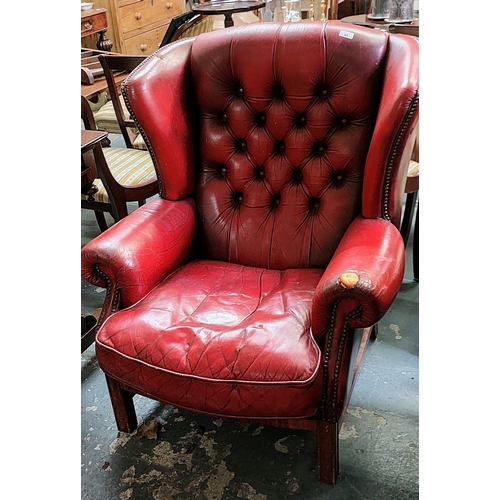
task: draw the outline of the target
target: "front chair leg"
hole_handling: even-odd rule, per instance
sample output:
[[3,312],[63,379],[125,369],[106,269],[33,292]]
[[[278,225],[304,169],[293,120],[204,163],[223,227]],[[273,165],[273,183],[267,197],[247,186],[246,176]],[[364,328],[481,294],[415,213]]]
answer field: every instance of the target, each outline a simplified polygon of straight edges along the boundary
[[134,394],[122,388],[119,382],[106,375],[106,380],[118,430],[122,432],[131,433],[137,428],[137,419],[133,401]]
[[338,424],[335,422],[328,422],[322,421],[318,423],[317,434],[317,439],[319,479],[323,482],[329,484],[336,484],[339,473],[339,441]]

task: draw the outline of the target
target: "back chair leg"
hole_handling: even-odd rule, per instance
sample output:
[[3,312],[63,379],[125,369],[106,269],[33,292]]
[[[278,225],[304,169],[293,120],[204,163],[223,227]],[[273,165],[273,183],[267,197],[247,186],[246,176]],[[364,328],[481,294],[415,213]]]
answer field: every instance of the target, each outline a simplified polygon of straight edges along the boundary
[[132,433],[137,427],[137,419],[133,401],[134,394],[122,388],[119,382],[106,375],[106,380],[117,425],[119,431],[128,433]]
[[417,210],[414,230],[413,249],[413,268],[414,280],[418,282],[419,280],[419,208],[417,204]]
[[323,482],[329,484],[336,484],[339,473],[339,443],[338,424],[334,422],[326,422],[322,421],[318,423],[317,434],[317,447],[318,459],[319,479]]
[[94,213],[95,213],[96,220],[101,231],[102,232],[109,228],[108,227],[105,217],[104,213],[99,211],[95,211]]

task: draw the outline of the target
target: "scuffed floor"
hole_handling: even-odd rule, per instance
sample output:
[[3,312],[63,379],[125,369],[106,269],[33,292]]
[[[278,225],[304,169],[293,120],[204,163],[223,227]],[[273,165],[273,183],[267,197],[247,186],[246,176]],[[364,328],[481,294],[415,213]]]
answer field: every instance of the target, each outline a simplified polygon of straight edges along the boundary
[[[340,479],[336,486],[323,484],[317,479],[316,436],[311,432],[252,425],[193,414],[138,397],[135,402],[140,428],[131,435],[117,432],[103,374],[98,367],[93,345],[81,357],[81,500],[278,500],[282,499],[389,500],[410,500],[418,498],[418,397],[419,375],[418,340],[418,284],[411,282],[411,245],[408,249],[407,276],[397,299],[379,326],[379,338],[369,345],[341,432],[340,461]],[[91,286],[82,281],[82,313],[91,314],[99,308],[104,297],[103,290]],[[82,210],[82,244],[97,235],[99,231],[92,212]]]

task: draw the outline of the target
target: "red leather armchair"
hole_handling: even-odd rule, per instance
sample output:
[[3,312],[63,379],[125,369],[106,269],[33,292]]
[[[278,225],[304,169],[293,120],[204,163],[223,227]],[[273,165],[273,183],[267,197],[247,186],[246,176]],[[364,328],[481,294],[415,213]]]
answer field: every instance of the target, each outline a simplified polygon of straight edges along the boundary
[[82,250],[82,276],[91,283],[108,288],[96,340],[96,354],[107,381],[119,431],[132,432],[137,425],[132,396],[139,394],[186,410],[265,424],[317,431],[320,480],[334,484],[338,474],[338,433],[368,338],[397,295],[404,273],[404,247],[399,228],[407,169],[418,125],[418,44],[413,38],[334,22],[303,23],[259,23],[205,34],[160,48],[130,75],[123,85],[123,96],[152,154],[160,183],[160,195],[91,241]]

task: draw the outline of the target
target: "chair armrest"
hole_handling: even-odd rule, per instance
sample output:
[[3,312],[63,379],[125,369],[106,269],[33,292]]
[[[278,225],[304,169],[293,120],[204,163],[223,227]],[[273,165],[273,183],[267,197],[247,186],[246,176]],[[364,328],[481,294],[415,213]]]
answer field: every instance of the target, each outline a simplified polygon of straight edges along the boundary
[[188,199],[174,202],[156,197],[102,233],[82,248],[82,277],[91,284],[104,287],[111,285],[115,293],[119,292],[120,298],[124,307],[134,304],[143,297],[167,276],[181,265],[188,259],[195,230],[196,220],[194,203],[192,199]]
[[336,310],[339,315],[345,316],[359,307],[362,312],[349,320],[349,327],[354,328],[365,328],[373,325],[381,319],[397,295],[403,279],[405,263],[405,249],[401,234],[393,224],[383,219],[365,219],[359,216],[352,223],[342,239],[315,291],[312,304],[312,333],[317,338],[322,337],[329,326],[332,316],[332,311]]

